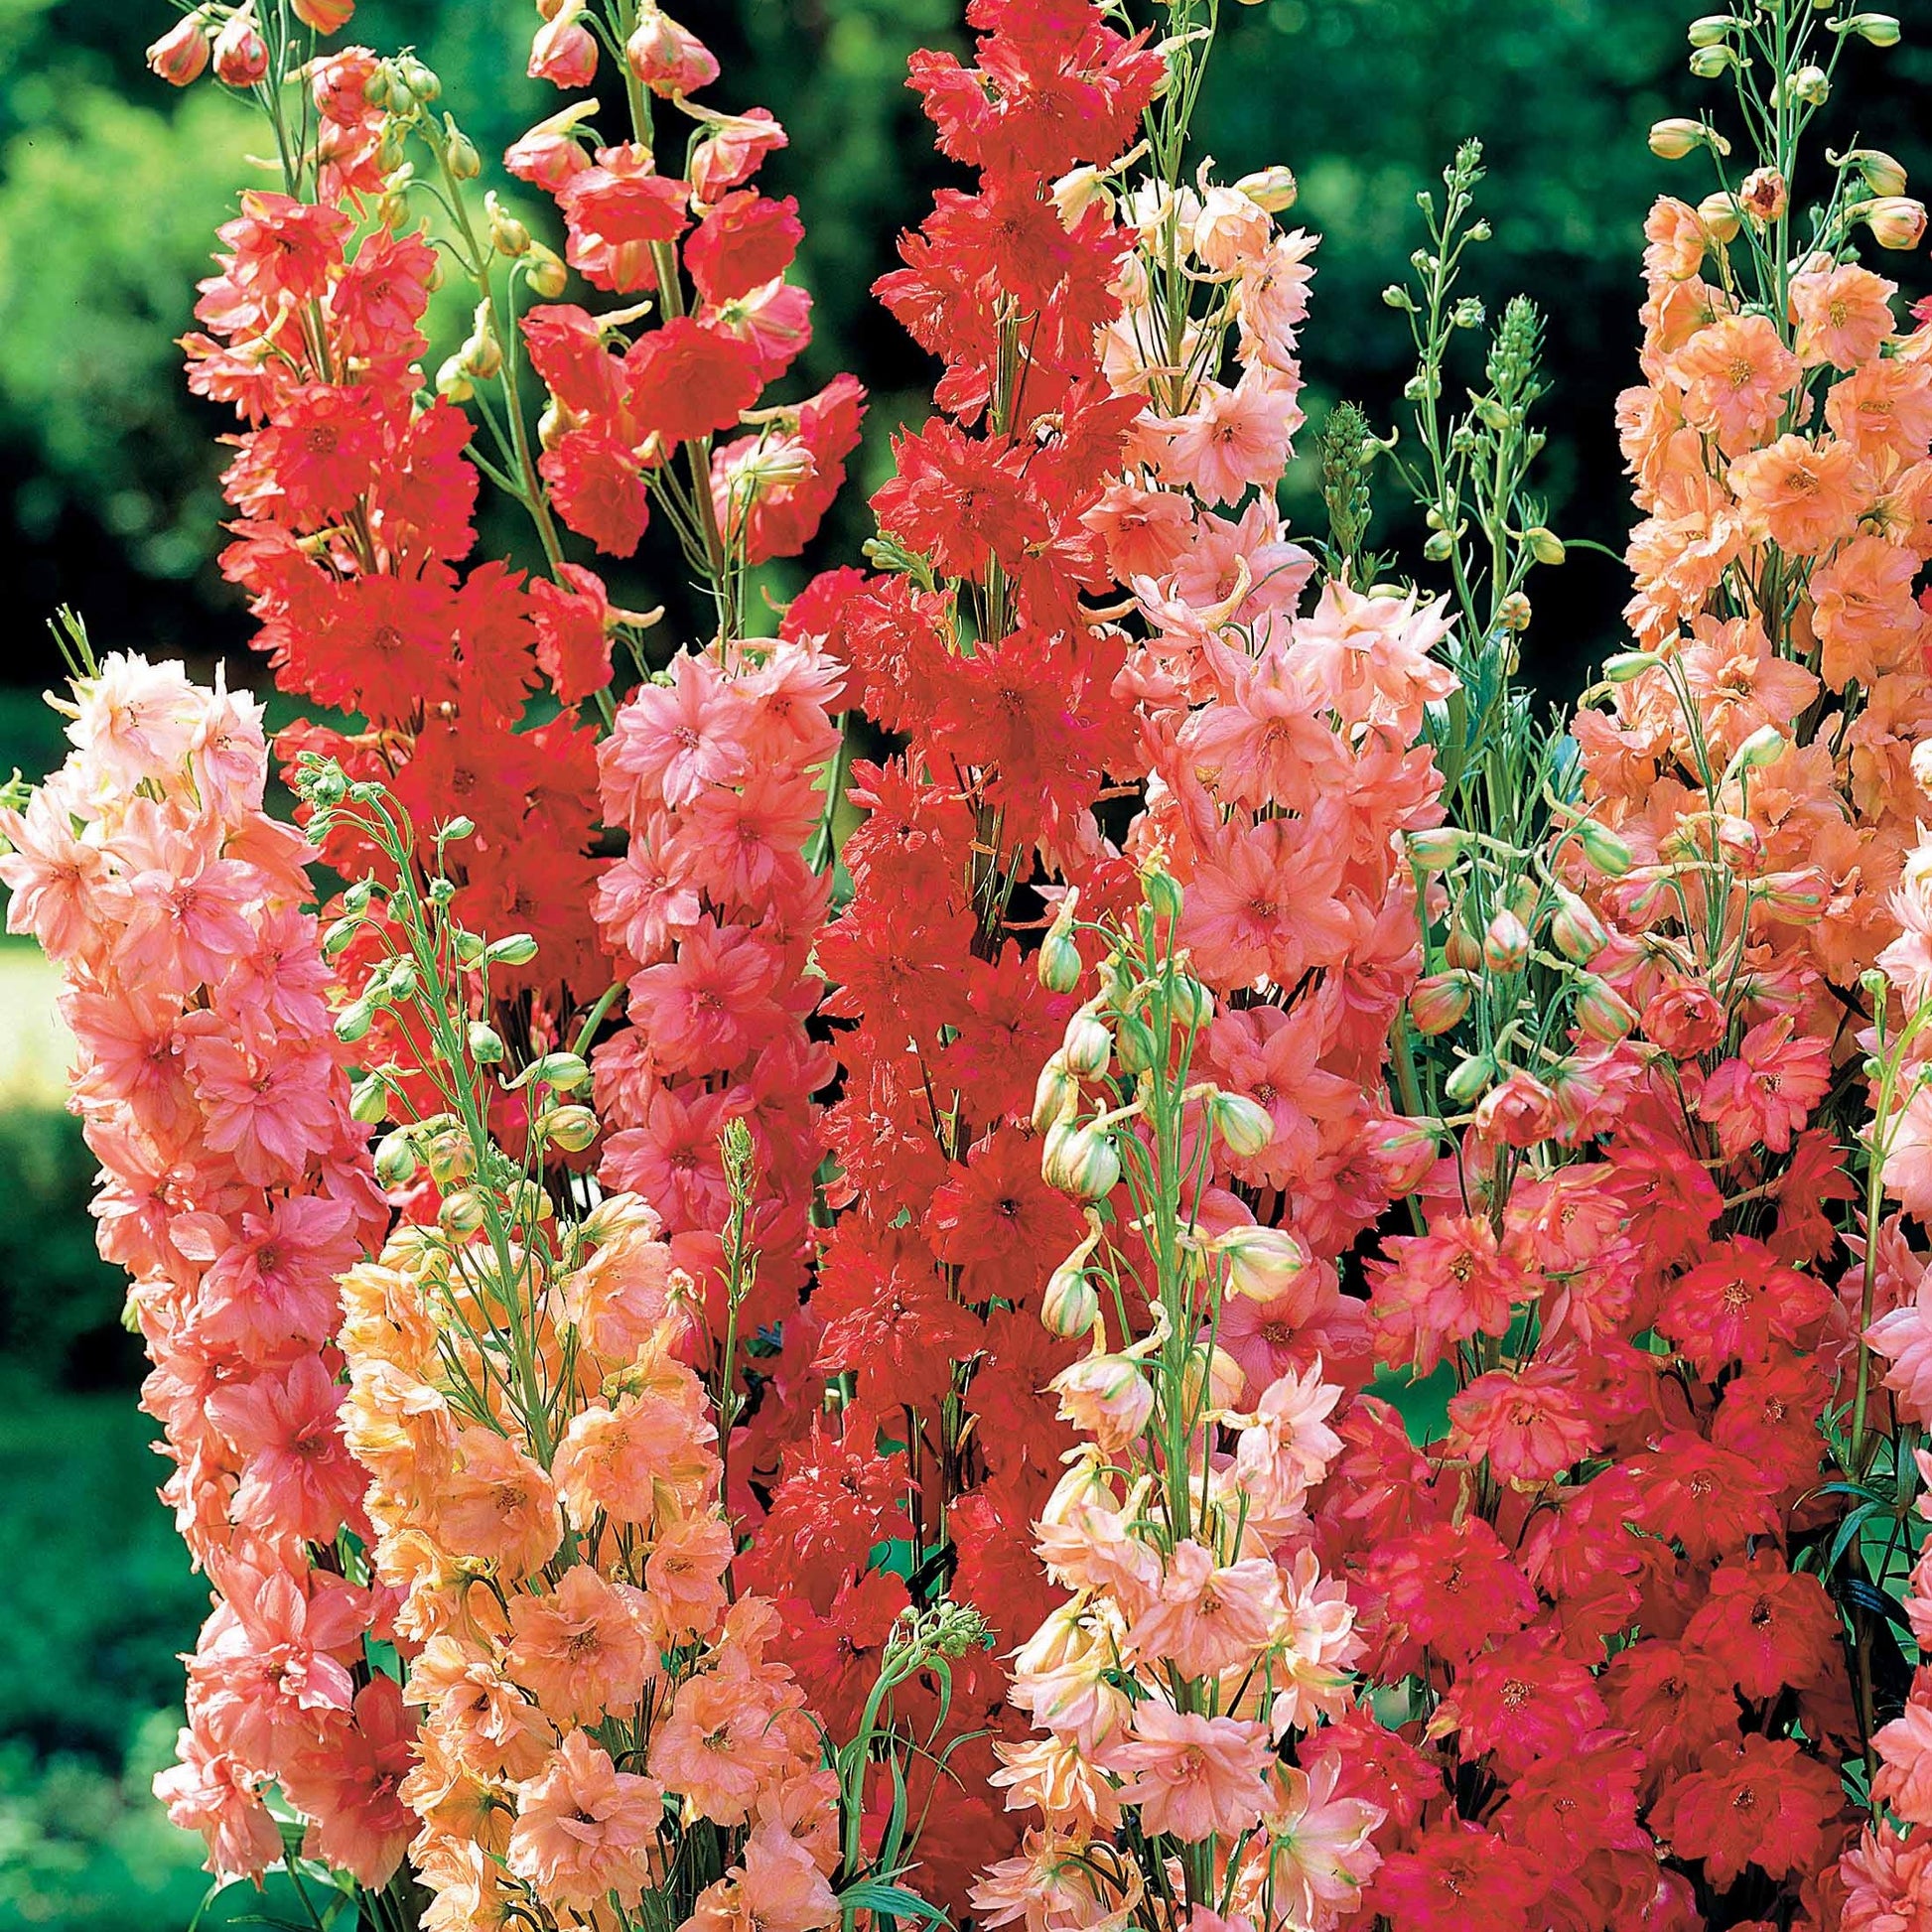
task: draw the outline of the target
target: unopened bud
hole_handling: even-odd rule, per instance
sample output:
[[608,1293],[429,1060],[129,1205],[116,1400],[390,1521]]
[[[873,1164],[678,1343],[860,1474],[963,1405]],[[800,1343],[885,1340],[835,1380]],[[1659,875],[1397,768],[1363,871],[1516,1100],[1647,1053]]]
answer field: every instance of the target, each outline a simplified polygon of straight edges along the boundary
[[1888,48],[1897,45],[1901,37],[1901,26],[1895,16],[1875,12],[1853,15],[1840,20],[1826,23],[1829,31],[1858,38],[1877,47]]
[[1048,1132],[1042,1167],[1043,1176],[1049,1183],[1081,1200],[1096,1201],[1107,1198],[1121,1178],[1120,1159],[1108,1131],[1090,1126],[1073,1128],[1061,1127]]
[[1731,69],[1739,66],[1738,56],[1728,45],[1714,45],[1698,48],[1691,56],[1690,69],[1694,75],[1703,79],[1716,79]]
[[1651,151],[1661,159],[1672,161],[1680,160],[1707,144],[1711,137],[1710,132],[1701,122],[1682,118],[1671,118],[1655,122],[1649,132],[1648,141]]
[[1561,566],[1567,559],[1567,548],[1560,538],[1546,527],[1538,525],[1525,532],[1525,543],[1537,563],[1547,566]]
[[1617,652],[1606,658],[1601,667],[1604,681],[1613,685],[1628,683],[1657,666],[1663,661],[1656,653],[1645,651]]
[[591,1069],[582,1056],[573,1051],[554,1051],[543,1055],[531,1062],[511,1084],[513,1089],[527,1085],[543,1085],[559,1092],[574,1092],[586,1086],[591,1079]]
[[1079,1094],[1078,1083],[1066,1065],[1063,1053],[1057,1053],[1048,1059],[1037,1078],[1032,1119],[1035,1129],[1041,1134],[1070,1121],[1077,1110]]
[[597,1138],[599,1127],[597,1116],[590,1108],[580,1105],[569,1105],[548,1110],[537,1118],[537,1126],[540,1133],[552,1143],[568,1152],[581,1152],[589,1148]]
[[1476,1101],[1495,1078],[1498,1069],[1492,1056],[1483,1054],[1460,1061],[1450,1072],[1445,1082],[1445,1091],[1448,1097],[1458,1105],[1466,1106]]
[[1208,1244],[1208,1252],[1226,1262],[1228,1289],[1246,1299],[1262,1303],[1274,1302],[1290,1291],[1305,1273],[1310,1262],[1306,1251],[1296,1237],[1284,1229],[1243,1224],[1227,1231]]
[[528,253],[533,240],[526,225],[504,209],[494,193],[490,191],[485,197],[485,210],[487,215],[490,244],[494,252],[508,258],[518,258]]
[[1513,634],[1520,634],[1527,629],[1532,620],[1532,607],[1530,599],[1520,590],[1505,597],[1498,609],[1498,621],[1504,631]]
[[1068,1339],[1090,1334],[1099,1315],[1099,1295],[1086,1270],[1085,1259],[1093,1244],[1090,1240],[1051,1273],[1042,1293],[1039,1312],[1042,1324],[1050,1332]]
[[1576,827],[1577,840],[1592,866],[1610,877],[1621,878],[1631,870],[1635,860],[1627,844],[1615,833],[1590,820],[1585,820]]
[[351,1119],[362,1125],[371,1126],[382,1123],[388,1116],[390,1097],[388,1085],[384,1079],[371,1075],[358,1078],[351,1083],[349,1107]]
[[1472,989],[1468,975],[1460,970],[1427,976],[1418,981],[1409,998],[1410,1015],[1419,1032],[1432,1037],[1448,1033],[1463,1019],[1472,1004]]
[[199,11],[184,18],[146,49],[146,63],[151,71],[170,84],[179,87],[188,86],[206,71],[209,61],[209,41],[205,17]]
[[1090,1013],[1079,1013],[1069,1022],[1061,1049],[1066,1067],[1074,1074],[1084,1079],[1097,1079],[1104,1075],[1111,1060],[1112,1036],[1107,1027]]
[[451,176],[458,181],[476,180],[482,174],[482,160],[474,142],[446,115],[446,139],[445,160]]
[[1285,212],[1296,204],[1300,190],[1294,174],[1286,166],[1276,165],[1240,177],[1234,185],[1236,190],[1269,213]]
[[1098,169],[1090,165],[1077,168],[1062,176],[1052,185],[1051,198],[1062,224],[1069,229],[1075,227],[1088,208],[1097,204],[1111,215],[1113,207],[1113,196],[1104,177]]
[[1459,860],[1466,846],[1466,838],[1463,832],[1451,825],[1408,833],[1405,840],[1408,857],[1414,866],[1427,873],[1439,873],[1449,870]]
[[231,87],[251,86],[266,77],[269,66],[268,51],[251,12],[245,10],[232,15],[213,42],[212,57],[217,77]]
[[1697,212],[1704,228],[1721,244],[1733,241],[1742,228],[1743,210],[1736,197],[1726,192],[1717,191],[1706,197],[1698,204]]
[[1837,165],[1856,170],[1874,196],[1890,199],[1901,197],[1907,185],[1908,178],[1906,168],[1894,157],[1880,149],[1854,149],[1840,160]]
[[1149,904],[1159,918],[1168,921],[1178,920],[1183,908],[1183,895],[1181,887],[1166,869],[1156,864],[1142,875],[1143,889]]
[[404,1133],[397,1131],[383,1137],[375,1150],[373,1166],[378,1184],[388,1190],[409,1182],[417,1171],[418,1161],[414,1147]]
[[538,948],[537,941],[530,934],[513,934],[487,944],[483,954],[484,963],[517,966],[527,964],[537,956]]
[[1531,951],[1531,936],[1522,919],[1512,910],[1504,908],[1494,913],[1485,930],[1482,943],[1483,964],[1493,973],[1508,974],[1520,971],[1527,962]]
[[485,1199],[477,1189],[461,1188],[446,1195],[439,1206],[437,1217],[439,1224],[452,1234],[467,1235],[475,1233],[484,1225],[487,1217]]
[[526,283],[534,294],[546,300],[553,300],[564,292],[568,285],[568,271],[563,260],[544,244],[533,241],[523,260],[522,272]]
[[1217,1092],[1208,1103],[1209,1118],[1231,1153],[1238,1159],[1251,1159],[1261,1153],[1275,1138],[1275,1123],[1269,1111],[1257,1101],[1245,1095]]
[[1738,746],[1730,760],[1732,771],[1745,771],[1761,769],[1777,762],[1789,748],[1789,742],[1775,726],[1765,725],[1752,733]]
[[1579,965],[1587,965],[1608,943],[1608,934],[1592,909],[1574,893],[1559,889],[1558,909],[1551,924],[1551,937],[1557,948],[1566,958]]
[[1906,251],[1914,249],[1925,234],[1927,223],[1926,206],[1916,200],[1900,197],[1882,197],[1863,207],[1859,211],[1877,245],[1889,250]]
[[473,1059],[480,1065],[492,1065],[501,1063],[506,1055],[506,1048],[500,1035],[484,1021],[472,1021],[468,1028],[468,1046]]
[[1578,1023],[1587,1035],[1610,1044],[1626,1037],[1636,1025],[1637,1016],[1633,1008],[1607,982],[1594,975],[1586,975],[1579,983],[1576,1007]]
[[1689,45],[1699,49],[1725,44],[1730,35],[1740,30],[1743,23],[1734,17],[1727,15],[1706,15],[1694,21],[1688,31]]

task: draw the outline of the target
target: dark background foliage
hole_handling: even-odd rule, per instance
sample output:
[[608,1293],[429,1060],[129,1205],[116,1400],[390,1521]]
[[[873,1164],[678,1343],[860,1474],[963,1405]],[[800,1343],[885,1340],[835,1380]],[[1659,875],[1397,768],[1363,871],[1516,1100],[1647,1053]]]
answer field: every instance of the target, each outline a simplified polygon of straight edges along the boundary
[[[186,396],[175,351],[218,223],[252,178],[253,119],[207,84],[177,96],[144,73],[141,48],[168,22],[167,0],[0,0],[0,764],[39,772],[60,756],[58,722],[38,701],[60,668],[44,620],[62,602],[81,608],[99,646],[227,661],[232,678],[256,681],[245,617],[217,571],[221,419]],[[1268,0],[1227,14],[1199,132],[1222,176],[1285,160],[1303,186],[1296,217],[1322,233],[1306,354],[1311,418],[1345,396],[1390,423],[1407,373],[1407,328],[1379,299],[1422,236],[1415,201],[1465,135],[1485,141],[1493,240],[1475,254],[1469,287],[1494,309],[1517,290],[1533,296],[1547,320],[1547,520],[1563,534],[1619,549],[1629,518],[1611,419],[1615,394],[1633,378],[1640,229],[1647,203],[1666,187],[1695,200],[1713,184],[1690,164],[1667,170],[1643,144],[1651,120],[1701,106],[1709,91],[1683,69],[1690,0]],[[45,1043],[47,987],[31,954],[8,945],[0,961],[0,1930],[182,1932],[200,1896],[196,1851],[158,1819],[144,1786],[172,1743],[178,1665],[204,1601],[156,1502],[133,1398],[140,1354],[117,1320],[124,1287],[93,1259],[84,1212],[89,1167],[59,1102],[60,1048]],[[676,11],[724,60],[719,105],[769,104],[794,140],[767,168],[767,188],[798,196],[809,232],[800,271],[817,298],[817,337],[801,374],[812,385],[849,367],[876,397],[859,483],[881,479],[891,426],[920,413],[931,375],[868,290],[949,170],[934,157],[902,70],[912,46],[963,43],[958,0],[688,0]],[[353,34],[385,50],[413,43],[443,76],[447,104],[488,155],[555,103],[519,73],[535,11],[526,0],[362,0]],[[1932,156],[1926,0],[1902,0],[1904,48],[1851,53],[1825,138],[1887,147],[1919,175]],[[1525,669],[1556,702],[1574,694],[1590,660],[1612,646],[1625,584],[1614,561],[1580,550],[1562,570],[1539,572]],[[616,585],[624,603],[682,605],[675,564],[653,552]],[[835,513],[812,562],[854,561],[869,526],[858,486]],[[1306,531],[1319,512],[1306,456],[1283,490],[1288,514]],[[1923,257],[1892,266],[1913,299],[1932,285]],[[506,519],[484,532],[496,549],[521,539]]]

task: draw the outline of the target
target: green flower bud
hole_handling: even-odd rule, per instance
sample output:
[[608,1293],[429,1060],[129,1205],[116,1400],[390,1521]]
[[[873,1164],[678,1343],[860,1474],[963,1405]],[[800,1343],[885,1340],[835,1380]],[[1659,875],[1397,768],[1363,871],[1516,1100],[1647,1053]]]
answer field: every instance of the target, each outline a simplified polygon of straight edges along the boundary
[[401,1130],[386,1135],[378,1144],[374,1156],[374,1173],[378,1183],[387,1190],[406,1184],[417,1172],[418,1160],[413,1145]]
[[1496,1077],[1498,1069],[1492,1056],[1485,1054],[1462,1060],[1451,1070],[1445,1083],[1445,1093],[1457,1105],[1466,1106],[1478,1099]]
[[580,1105],[570,1105],[550,1109],[537,1117],[538,1131],[554,1144],[568,1152],[582,1152],[593,1144],[599,1131],[599,1120],[590,1108]]
[[506,1048],[499,1035],[484,1021],[473,1021],[468,1026],[468,1044],[471,1055],[479,1065],[492,1065],[501,1063],[506,1056]]
[[1260,1103],[1245,1095],[1219,1092],[1208,1103],[1209,1118],[1231,1153],[1238,1159],[1250,1159],[1262,1152],[1275,1138],[1275,1125],[1272,1115]]
[[519,966],[529,963],[537,956],[538,948],[537,941],[529,934],[519,932],[489,943],[484,950],[483,958],[486,963]]
[[1629,848],[1616,834],[1592,821],[1585,820],[1576,829],[1576,838],[1593,867],[1611,877],[1623,877],[1631,870],[1634,860]]

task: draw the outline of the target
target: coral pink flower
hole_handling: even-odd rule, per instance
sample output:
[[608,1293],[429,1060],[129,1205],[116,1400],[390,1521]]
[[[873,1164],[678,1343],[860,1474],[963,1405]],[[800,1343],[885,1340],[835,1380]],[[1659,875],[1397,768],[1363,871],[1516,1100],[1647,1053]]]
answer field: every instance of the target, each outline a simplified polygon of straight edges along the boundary
[[684,1932],[810,1932],[839,1918],[838,1897],[806,1850],[777,1825],[759,1824],[746,1842],[742,1867],[701,1891]]

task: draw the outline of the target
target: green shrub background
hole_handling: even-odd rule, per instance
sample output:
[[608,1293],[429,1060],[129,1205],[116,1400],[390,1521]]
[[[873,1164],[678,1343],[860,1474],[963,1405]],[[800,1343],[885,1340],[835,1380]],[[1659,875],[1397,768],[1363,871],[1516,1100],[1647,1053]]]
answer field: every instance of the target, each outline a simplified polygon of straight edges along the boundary
[[[173,341],[188,325],[194,286],[258,141],[252,116],[206,85],[177,96],[142,71],[141,49],[171,18],[166,0],[0,0],[0,538],[9,578],[0,646],[0,765],[40,773],[60,757],[59,726],[37,695],[59,672],[43,621],[59,602],[80,606],[99,645],[178,655],[252,681],[244,619],[217,575],[221,421],[181,389]],[[1414,198],[1465,134],[1486,139],[1494,241],[1476,257],[1470,287],[1491,303],[1526,289],[1548,317],[1550,522],[1617,548],[1627,521],[1610,410],[1632,374],[1641,215],[1666,185],[1695,199],[1711,184],[1654,162],[1642,141],[1648,122],[1708,97],[1683,69],[1682,0],[1269,0],[1230,7],[1200,132],[1223,175],[1282,159],[1301,177],[1300,219],[1324,232],[1306,346],[1311,417],[1344,395],[1389,421],[1406,371],[1404,326],[1378,300],[1420,238]],[[158,1476],[135,1401],[141,1356],[118,1322],[125,1286],[92,1255],[88,1161],[61,1101],[62,1052],[48,1023],[50,984],[30,948],[0,945],[0,1932],[185,1932],[203,1892],[198,1847],[170,1829],[146,1792],[179,1724],[179,1663],[207,1602],[152,1492]],[[769,103],[793,133],[766,185],[799,196],[810,234],[801,267],[819,305],[809,380],[852,367],[876,396],[860,482],[879,481],[890,427],[920,412],[929,371],[866,292],[946,172],[902,83],[905,52],[922,42],[959,42],[956,0],[689,0],[677,11],[725,60],[720,104]],[[489,153],[555,103],[519,71],[536,11],[523,0],[363,0],[353,36],[385,49],[414,43],[443,75],[447,105]],[[1892,56],[1853,53],[1826,137],[1891,148],[1917,172],[1926,164],[1932,4],[1901,0],[1908,44]],[[1554,700],[1573,693],[1625,596],[1616,565],[1585,555],[1539,577],[1527,666]],[[651,553],[614,587],[631,605],[678,599],[680,572]],[[836,511],[816,561],[851,560],[867,528],[859,489]],[[1283,492],[1289,513],[1306,526],[1314,497],[1306,460]],[[1923,256],[1889,263],[1912,299],[1932,285]],[[519,540],[507,522],[484,533],[498,547]]]

